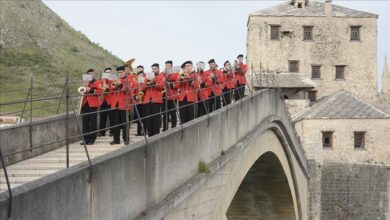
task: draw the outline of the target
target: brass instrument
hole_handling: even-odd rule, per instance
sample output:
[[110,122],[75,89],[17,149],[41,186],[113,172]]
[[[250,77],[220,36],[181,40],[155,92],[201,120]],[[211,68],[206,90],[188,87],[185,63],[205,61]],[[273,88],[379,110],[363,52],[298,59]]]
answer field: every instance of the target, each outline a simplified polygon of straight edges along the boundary
[[81,87],[79,87],[77,91],[78,91],[79,94],[84,94],[86,92],[87,88],[83,86]]
[[180,72],[180,80],[182,80],[186,78],[190,78],[189,74],[187,73],[182,72],[181,74]]
[[124,66],[129,68],[129,72],[132,73],[134,73],[132,66],[132,65],[135,61],[135,59],[133,58],[129,59],[124,65]]
[[88,81],[83,80],[85,81],[83,81],[83,86],[79,87],[77,91],[78,91],[79,94],[83,94],[86,93],[88,85]]
[[139,100],[140,103],[144,102],[143,101],[143,99],[144,93],[141,91],[139,91],[137,97],[136,96],[137,100]]
[[121,84],[121,83],[120,79],[118,79],[114,81],[111,85],[111,86],[115,87]]

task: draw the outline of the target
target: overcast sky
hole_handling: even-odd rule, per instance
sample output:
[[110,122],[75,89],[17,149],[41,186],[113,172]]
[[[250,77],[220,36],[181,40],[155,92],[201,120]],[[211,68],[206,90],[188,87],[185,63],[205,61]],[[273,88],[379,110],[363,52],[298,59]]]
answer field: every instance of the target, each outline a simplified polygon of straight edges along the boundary
[[[73,27],[87,35],[92,41],[97,43],[122,59],[136,58],[136,64],[141,64],[148,68],[151,64],[156,62],[163,64],[165,60],[172,59],[177,66],[185,60],[197,61],[202,60],[207,62],[210,58],[215,58],[220,67],[225,60],[232,60],[240,53],[246,54],[246,35],[248,14],[283,2],[284,1],[272,1],[45,1],[43,2],[59,15]],[[379,76],[381,76],[385,53],[390,54],[390,1],[373,1],[333,1],[333,3],[355,9],[379,14],[378,25],[378,66]]]

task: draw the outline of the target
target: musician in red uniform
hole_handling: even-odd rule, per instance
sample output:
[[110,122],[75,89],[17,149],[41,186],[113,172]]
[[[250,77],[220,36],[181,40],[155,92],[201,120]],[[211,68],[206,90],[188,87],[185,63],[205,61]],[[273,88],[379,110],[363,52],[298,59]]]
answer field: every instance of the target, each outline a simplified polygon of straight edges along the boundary
[[245,93],[246,79],[245,75],[247,71],[247,65],[243,63],[243,55],[241,54],[237,56],[237,60],[235,63],[235,74],[237,82],[236,85],[235,96],[235,100],[238,100],[244,97]]
[[113,109],[114,115],[114,121],[113,126],[115,126],[114,130],[113,141],[109,144],[120,144],[120,132],[122,129],[122,136],[125,144],[128,144],[128,132],[126,132],[126,116],[128,111],[129,122],[131,118],[132,100],[133,100],[132,96],[137,93],[137,82],[136,77],[132,74],[125,71],[127,69],[123,66],[120,66],[116,69],[120,78],[112,83],[110,87],[110,91],[116,91],[111,102],[111,109]]
[[161,108],[163,101],[163,91],[165,87],[165,79],[164,74],[160,74],[159,64],[156,63],[151,66],[155,77],[151,79],[147,79],[147,87],[145,91],[145,94],[143,102],[144,104],[146,119],[145,118],[146,123],[147,131],[149,137],[158,134],[160,131],[161,118],[160,115]]
[[137,68],[137,74],[141,72],[144,72],[144,66],[140,65],[138,65]]
[[[111,101],[114,94],[109,92],[109,85],[113,84],[112,83],[112,80],[106,78],[102,78],[103,86],[103,90],[104,94],[101,100],[100,111],[99,110],[100,118],[99,132],[98,136],[105,136],[106,132],[107,122],[107,118],[109,118],[110,123],[110,127],[111,126],[113,119],[113,115],[111,110],[110,112]],[[112,69],[109,67],[104,69],[104,73],[107,74],[113,74]],[[111,128],[109,132],[111,137],[113,134],[113,129]]]
[[197,73],[200,79],[200,89],[199,94],[198,92],[200,102],[198,104],[197,117],[202,117],[200,116],[204,115],[209,112],[209,105],[210,87],[213,85],[210,77],[210,73],[205,71],[204,72],[205,64],[203,61],[201,61],[197,63]]
[[143,98],[144,94],[142,90],[147,87],[146,86],[146,82],[145,75],[144,71],[139,69],[140,65],[139,67],[138,65],[137,70],[138,93],[134,98],[135,101],[136,99],[136,108],[133,115],[134,115],[133,119],[136,121],[137,125],[137,132],[136,136],[139,136],[144,135],[144,130],[146,130],[145,116],[144,111]]
[[223,76],[224,78],[224,82],[222,86],[223,97],[223,105],[225,106],[229,104],[231,104],[232,98],[232,89],[234,89],[235,88],[234,73],[232,69],[231,65],[229,61],[225,61],[224,66],[222,70]]
[[[84,140],[86,145],[91,145],[95,142],[97,135],[96,131],[97,129],[97,110],[100,105],[99,97],[98,96],[102,91],[102,81],[96,79],[96,74],[93,69],[89,69],[86,73],[92,76],[92,80],[86,82],[86,87],[85,85],[86,90],[83,97],[82,102],[82,107],[81,107],[83,134]],[[84,143],[82,141],[82,146]]]
[[212,86],[210,86],[210,91],[209,108],[210,112],[221,108],[222,85],[224,81],[222,72],[218,69],[214,59],[212,59],[208,62],[210,69],[205,72],[209,75],[209,76],[212,83]]
[[165,84],[166,91],[164,95],[164,100],[162,108],[163,116],[163,131],[166,131],[168,128],[168,124],[170,120],[172,128],[176,127],[177,125],[176,105],[178,98],[179,76],[179,72],[178,74],[179,69],[173,68],[173,61],[169,60],[165,62],[165,70],[163,73],[165,77],[166,86]]
[[181,123],[185,123],[189,121],[194,119],[195,113],[195,105],[198,100],[198,95],[199,83],[200,81],[195,71],[193,71],[193,65],[192,61],[187,61],[182,64],[183,74],[182,73],[179,79],[180,87],[179,105],[180,111],[180,119]]

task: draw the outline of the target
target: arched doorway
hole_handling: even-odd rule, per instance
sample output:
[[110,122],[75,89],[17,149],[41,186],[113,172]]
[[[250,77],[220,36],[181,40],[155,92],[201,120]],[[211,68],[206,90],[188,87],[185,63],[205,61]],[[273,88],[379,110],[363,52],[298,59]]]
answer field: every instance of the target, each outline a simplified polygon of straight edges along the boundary
[[274,153],[270,152],[267,152],[260,157],[253,165],[248,172],[243,180],[228,209],[226,215],[227,219],[232,220],[248,219],[259,220],[267,219],[268,220],[294,220],[296,215],[295,216],[294,206],[287,178],[280,162]]

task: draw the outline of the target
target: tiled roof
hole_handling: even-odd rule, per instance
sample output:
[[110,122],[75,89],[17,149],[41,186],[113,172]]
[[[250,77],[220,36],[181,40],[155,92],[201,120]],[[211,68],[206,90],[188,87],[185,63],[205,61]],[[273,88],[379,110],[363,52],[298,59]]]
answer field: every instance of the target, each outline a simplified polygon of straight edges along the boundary
[[[325,16],[325,2],[310,2],[303,8],[297,8],[290,4],[290,1],[288,1],[266,9],[260,10],[250,15],[253,16],[306,16],[310,17],[317,16]],[[332,4],[332,10],[333,16],[340,17],[354,17],[365,18],[370,17],[375,18],[379,16],[373,13],[365,12],[340,6]]]
[[304,73],[263,73],[261,74],[256,74],[256,76],[258,76],[253,79],[253,85],[254,87],[263,88],[314,88],[315,86],[314,82]]
[[367,119],[390,118],[390,115],[389,115],[381,110],[344,90],[340,90],[332,95],[324,98],[314,105],[306,110],[300,113],[293,117],[293,121],[298,121],[304,119],[358,119],[363,118]]

